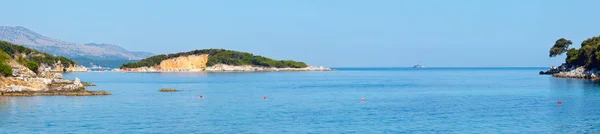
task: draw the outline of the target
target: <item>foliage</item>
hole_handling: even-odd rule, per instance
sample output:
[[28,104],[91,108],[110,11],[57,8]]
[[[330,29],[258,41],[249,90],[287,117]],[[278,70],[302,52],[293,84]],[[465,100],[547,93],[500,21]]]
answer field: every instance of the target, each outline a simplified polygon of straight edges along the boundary
[[594,36],[596,37],[589,38],[585,40],[581,43],[581,48],[577,49],[573,48],[568,50],[567,53],[566,63],[570,65],[579,66],[583,66],[589,69],[593,68],[600,69],[600,36]]
[[568,50],[567,53],[566,63],[568,64],[575,65],[580,64],[583,62],[577,58],[579,58],[579,50],[575,49],[576,48],[572,48]]
[[1,62],[0,65],[0,74],[2,74],[4,76],[11,76],[12,74],[12,69],[10,65],[9,65],[5,62]]
[[23,57],[19,54],[23,54],[32,55],[30,56],[29,56],[25,59],[18,59],[16,60],[22,64],[25,64],[29,62],[33,62],[29,64],[37,63],[36,64],[40,63],[53,64],[60,60],[63,65],[63,66],[76,65],[77,63],[65,57],[59,56],[53,56],[47,53],[37,51],[37,50],[32,49],[17,45],[4,41],[0,41],[0,50],[4,51],[5,53],[11,55],[8,57]]
[[558,55],[560,55],[566,52],[567,52],[568,48],[572,43],[571,41],[563,38],[561,38],[556,41],[554,45],[550,50],[550,57],[554,57]]
[[12,70],[11,66],[8,65],[8,60],[9,62],[10,57],[9,55],[2,51],[0,51],[0,74],[3,76],[11,76],[12,74]]
[[165,55],[165,54],[158,55],[143,59],[138,62],[134,62],[123,64],[120,68],[132,68],[154,66],[160,64],[161,61],[172,58],[183,56],[203,54],[208,54],[209,56],[207,63],[207,66],[210,66],[218,64],[237,65],[248,65],[268,67],[274,67],[283,68],[287,67],[296,68],[301,68],[309,66],[306,63],[289,60],[276,60],[268,58],[261,56],[257,56],[250,53],[221,49],[204,49],[202,50],[196,50],[188,52],[184,52],[172,54]]
[[26,67],[35,72],[38,73],[37,70],[38,72],[39,63],[38,63],[34,61],[28,61],[25,65]]

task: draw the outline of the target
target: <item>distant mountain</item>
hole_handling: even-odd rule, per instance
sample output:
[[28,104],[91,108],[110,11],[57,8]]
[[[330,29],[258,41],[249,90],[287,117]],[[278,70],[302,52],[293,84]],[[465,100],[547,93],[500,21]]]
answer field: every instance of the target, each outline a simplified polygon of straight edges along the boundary
[[[138,60],[155,55],[148,52],[131,52],[117,45],[107,44],[98,44],[94,43],[82,44],[64,41],[44,36],[26,28],[18,26],[14,27],[10,26],[0,26],[0,40],[8,41],[14,44],[22,45],[28,47],[55,55],[76,59],[81,59],[78,61],[97,61],[116,60],[121,61],[134,60]],[[91,66],[90,64],[84,63],[79,64],[86,66]]]

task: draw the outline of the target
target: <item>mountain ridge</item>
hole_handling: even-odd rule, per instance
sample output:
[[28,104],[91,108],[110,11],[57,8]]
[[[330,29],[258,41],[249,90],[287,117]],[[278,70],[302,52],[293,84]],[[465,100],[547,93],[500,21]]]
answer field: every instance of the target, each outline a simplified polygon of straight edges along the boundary
[[[94,43],[75,43],[52,38],[43,35],[21,26],[0,26],[0,40],[8,41],[14,44],[20,45],[31,48],[54,55],[62,56],[70,58],[86,58],[90,60],[140,60],[154,55],[153,53],[136,51],[130,51],[114,44]],[[90,66],[87,64],[81,64],[85,66]]]

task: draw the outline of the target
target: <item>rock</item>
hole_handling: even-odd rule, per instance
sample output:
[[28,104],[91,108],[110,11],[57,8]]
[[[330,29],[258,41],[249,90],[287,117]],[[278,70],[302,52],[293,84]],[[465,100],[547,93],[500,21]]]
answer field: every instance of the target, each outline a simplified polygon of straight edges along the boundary
[[86,82],[80,82],[84,85],[82,86],[95,86],[97,85],[92,83]]
[[22,86],[13,85],[9,85],[8,87],[7,85],[5,92],[22,92],[35,91],[37,91],[33,89],[28,87]]
[[61,84],[72,84],[75,82],[73,80],[59,79],[52,79],[52,83]]
[[85,90],[84,84],[78,77],[74,80],[56,79],[48,78],[32,77],[34,78],[26,77],[0,77],[0,85],[0,96],[27,96],[50,95],[80,96],[103,95],[110,95],[110,93],[103,91],[97,91],[99,92]]
[[29,78],[37,76],[36,75],[36,73],[30,70],[26,67],[22,65],[15,63],[11,64],[10,65],[13,71],[12,73],[13,77],[29,77]]
[[82,84],[80,79],[76,77],[73,83],[73,84],[78,85],[82,85]]
[[553,66],[551,68],[545,71],[540,71],[539,74],[542,75],[549,75],[557,73],[561,72],[560,71],[557,67]]
[[158,91],[163,92],[177,92],[180,91],[173,88],[163,88]]
[[63,77],[62,73],[53,73],[51,77],[53,79],[62,79]]

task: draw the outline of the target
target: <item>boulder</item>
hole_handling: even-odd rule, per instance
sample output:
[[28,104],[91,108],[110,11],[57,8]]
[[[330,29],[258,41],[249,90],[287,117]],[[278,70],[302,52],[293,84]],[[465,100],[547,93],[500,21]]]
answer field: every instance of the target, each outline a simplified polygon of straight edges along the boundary
[[163,88],[158,91],[163,92],[177,92],[180,91],[173,88]]

